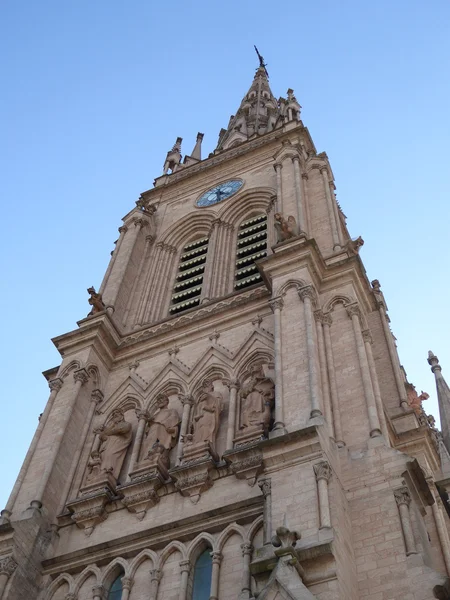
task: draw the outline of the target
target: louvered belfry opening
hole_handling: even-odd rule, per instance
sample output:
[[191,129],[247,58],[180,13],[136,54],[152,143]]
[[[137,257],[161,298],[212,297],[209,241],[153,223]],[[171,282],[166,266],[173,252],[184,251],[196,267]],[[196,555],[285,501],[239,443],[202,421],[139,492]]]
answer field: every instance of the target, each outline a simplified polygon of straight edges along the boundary
[[258,215],[241,223],[239,230],[237,244],[235,286],[235,290],[240,290],[255,284],[261,281],[261,276],[254,261],[267,255],[267,215]]
[[175,314],[198,305],[200,301],[204,273],[208,247],[209,237],[204,237],[190,243],[183,248],[171,301],[170,313]]

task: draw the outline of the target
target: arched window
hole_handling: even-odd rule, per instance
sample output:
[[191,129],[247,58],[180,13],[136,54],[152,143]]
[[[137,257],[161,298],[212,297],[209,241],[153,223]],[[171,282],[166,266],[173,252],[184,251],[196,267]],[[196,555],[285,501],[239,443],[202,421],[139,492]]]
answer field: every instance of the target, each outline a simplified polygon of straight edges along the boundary
[[267,215],[261,214],[241,223],[238,234],[236,260],[235,285],[235,290],[241,290],[262,280],[254,261],[267,255]]
[[122,593],[123,589],[121,580],[122,578],[122,574],[116,578],[112,584],[107,597],[107,600],[121,600],[122,596]]
[[209,238],[203,237],[192,242],[184,247],[181,256],[174,288],[171,301],[170,313],[175,314],[198,305],[200,300],[207,254]]
[[206,549],[198,558],[195,564],[194,572],[193,587],[192,600],[209,600],[211,587],[212,573],[212,557],[209,549]]

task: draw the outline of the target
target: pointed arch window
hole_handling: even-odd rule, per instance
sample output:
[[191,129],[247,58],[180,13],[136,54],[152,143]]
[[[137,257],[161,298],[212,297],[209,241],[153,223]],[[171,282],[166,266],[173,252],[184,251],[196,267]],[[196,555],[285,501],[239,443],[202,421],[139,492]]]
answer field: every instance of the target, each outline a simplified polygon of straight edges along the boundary
[[170,313],[175,314],[193,307],[199,305],[200,301],[207,255],[209,239],[208,237],[203,237],[186,245],[183,249],[181,256],[171,301]]
[[212,559],[210,550],[206,549],[198,558],[195,564],[194,571],[193,585],[192,600],[209,600],[210,596],[212,576]]
[[254,261],[267,256],[267,214],[259,214],[241,223],[238,233],[236,257],[235,285],[234,286],[236,290],[240,290],[255,284],[261,281],[261,276]]
[[107,600],[121,600],[123,588],[121,578],[122,580],[122,574],[116,578],[112,584],[107,597]]

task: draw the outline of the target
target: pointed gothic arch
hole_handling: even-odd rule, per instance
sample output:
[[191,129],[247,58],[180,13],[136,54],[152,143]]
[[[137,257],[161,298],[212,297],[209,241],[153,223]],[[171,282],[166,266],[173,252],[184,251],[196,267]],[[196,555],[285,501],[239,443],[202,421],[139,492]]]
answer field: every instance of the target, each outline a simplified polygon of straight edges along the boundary
[[107,590],[121,572],[123,572],[124,576],[129,577],[130,575],[130,569],[128,561],[121,557],[117,557],[110,563],[109,563],[104,572],[101,581],[101,583]]
[[158,241],[174,247],[179,250],[191,240],[203,236],[208,236],[214,221],[218,216],[214,211],[208,210],[206,213],[203,208],[202,211],[197,213],[191,213],[183,217],[167,230],[163,233]]
[[217,551],[221,552],[225,544],[229,538],[234,534],[236,534],[240,536],[242,540],[242,543],[245,543],[247,537],[245,531],[243,527],[234,522],[228,525],[221,533],[218,538],[216,543],[217,547]]
[[175,540],[169,543],[163,550],[160,555],[159,558],[158,568],[162,569],[164,565],[172,553],[179,551],[181,555],[183,560],[187,560],[187,550],[185,545],[181,541]]
[[212,535],[203,531],[202,533],[198,534],[195,539],[191,541],[187,548],[187,559],[191,561],[191,564],[195,564],[198,557],[206,548],[210,548],[212,552],[216,551],[217,549],[215,541]]
[[348,296],[342,295],[335,295],[328,301],[323,308],[323,312],[328,313],[333,311],[336,305],[341,304],[345,307],[350,304],[356,303],[356,300]]
[[94,564],[92,565],[88,565],[77,577],[74,583],[73,592],[76,597],[80,589],[83,584],[89,576],[93,575],[96,579],[96,586],[100,583],[101,578],[101,574],[100,569]]
[[253,521],[247,533],[248,540],[252,543],[255,537],[259,530],[263,527],[264,523],[264,519],[263,515],[260,515]]
[[51,600],[54,594],[63,583],[67,583],[69,587],[69,593],[73,593],[74,587],[74,581],[71,575],[66,573],[62,573],[52,582],[48,588],[45,596],[45,600]]
[[157,554],[153,550],[149,549],[144,549],[135,557],[133,559],[129,567],[129,574],[131,578],[134,578],[137,570],[142,563],[143,562],[148,559],[152,561],[153,568],[158,568],[159,562]]
[[258,212],[266,212],[269,208],[273,198],[276,194],[276,189],[269,187],[253,187],[236,194],[236,196],[224,205],[223,209],[219,213],[219,218],[236,226],[243,220],[250,217]]

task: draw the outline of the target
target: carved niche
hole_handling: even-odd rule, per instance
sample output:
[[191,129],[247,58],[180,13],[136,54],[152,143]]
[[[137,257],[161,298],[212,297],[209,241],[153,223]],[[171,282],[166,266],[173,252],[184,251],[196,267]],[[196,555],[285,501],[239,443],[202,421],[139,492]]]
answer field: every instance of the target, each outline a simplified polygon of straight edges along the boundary
[[80,490],[80,497],[68,503],[67,508],[72,513],[71,517],[78,527],[84,529],[86,534],[90,535],[96,525],[106,519],[108,515],[105,508],[115,495],[119,475],[128,449],[132,439],[132,424],[125,420],[124,413],[121,409],[115,409],[106,424],[94,430],[96,435],[83,485]]
[[240,394],[240,427],[234,441],[235,448],[241,445],[267,436],[272,423],[272,413],[274,405],[275,395],[274,381],[265,375],[264,365],[260,364],[251,367],[249,375],[245,379],[241,387]]
[[171,475],[175,481],[175,485],[182,495],[190,497],[192,503],[197,503],[202,493],[212,486],[211,472],[220,460],[215,447],[217,435],[220,423],[220,416],[223,410],[223,397],[222,393],[214,389],[214,383],[208,379],[203,382],[202,388],[194,405],[193,416],[190,429],[190,433],[186,435],[180,467],[171,470]]
[[146,424],[146,432],[140,451],[140,459],[137,465],[130,473],[131,483],[121,486],[122,502],[130,512],[135,513],[139,520],[143,518],[148,510],[157,504],[160,499],[158,491],[170,478],[169,470],[170,466],[170,452],[177,442],[180,419],[178,412],[173,408],[169,408],[169,397],[165,394],[161,394],[157,398]]

